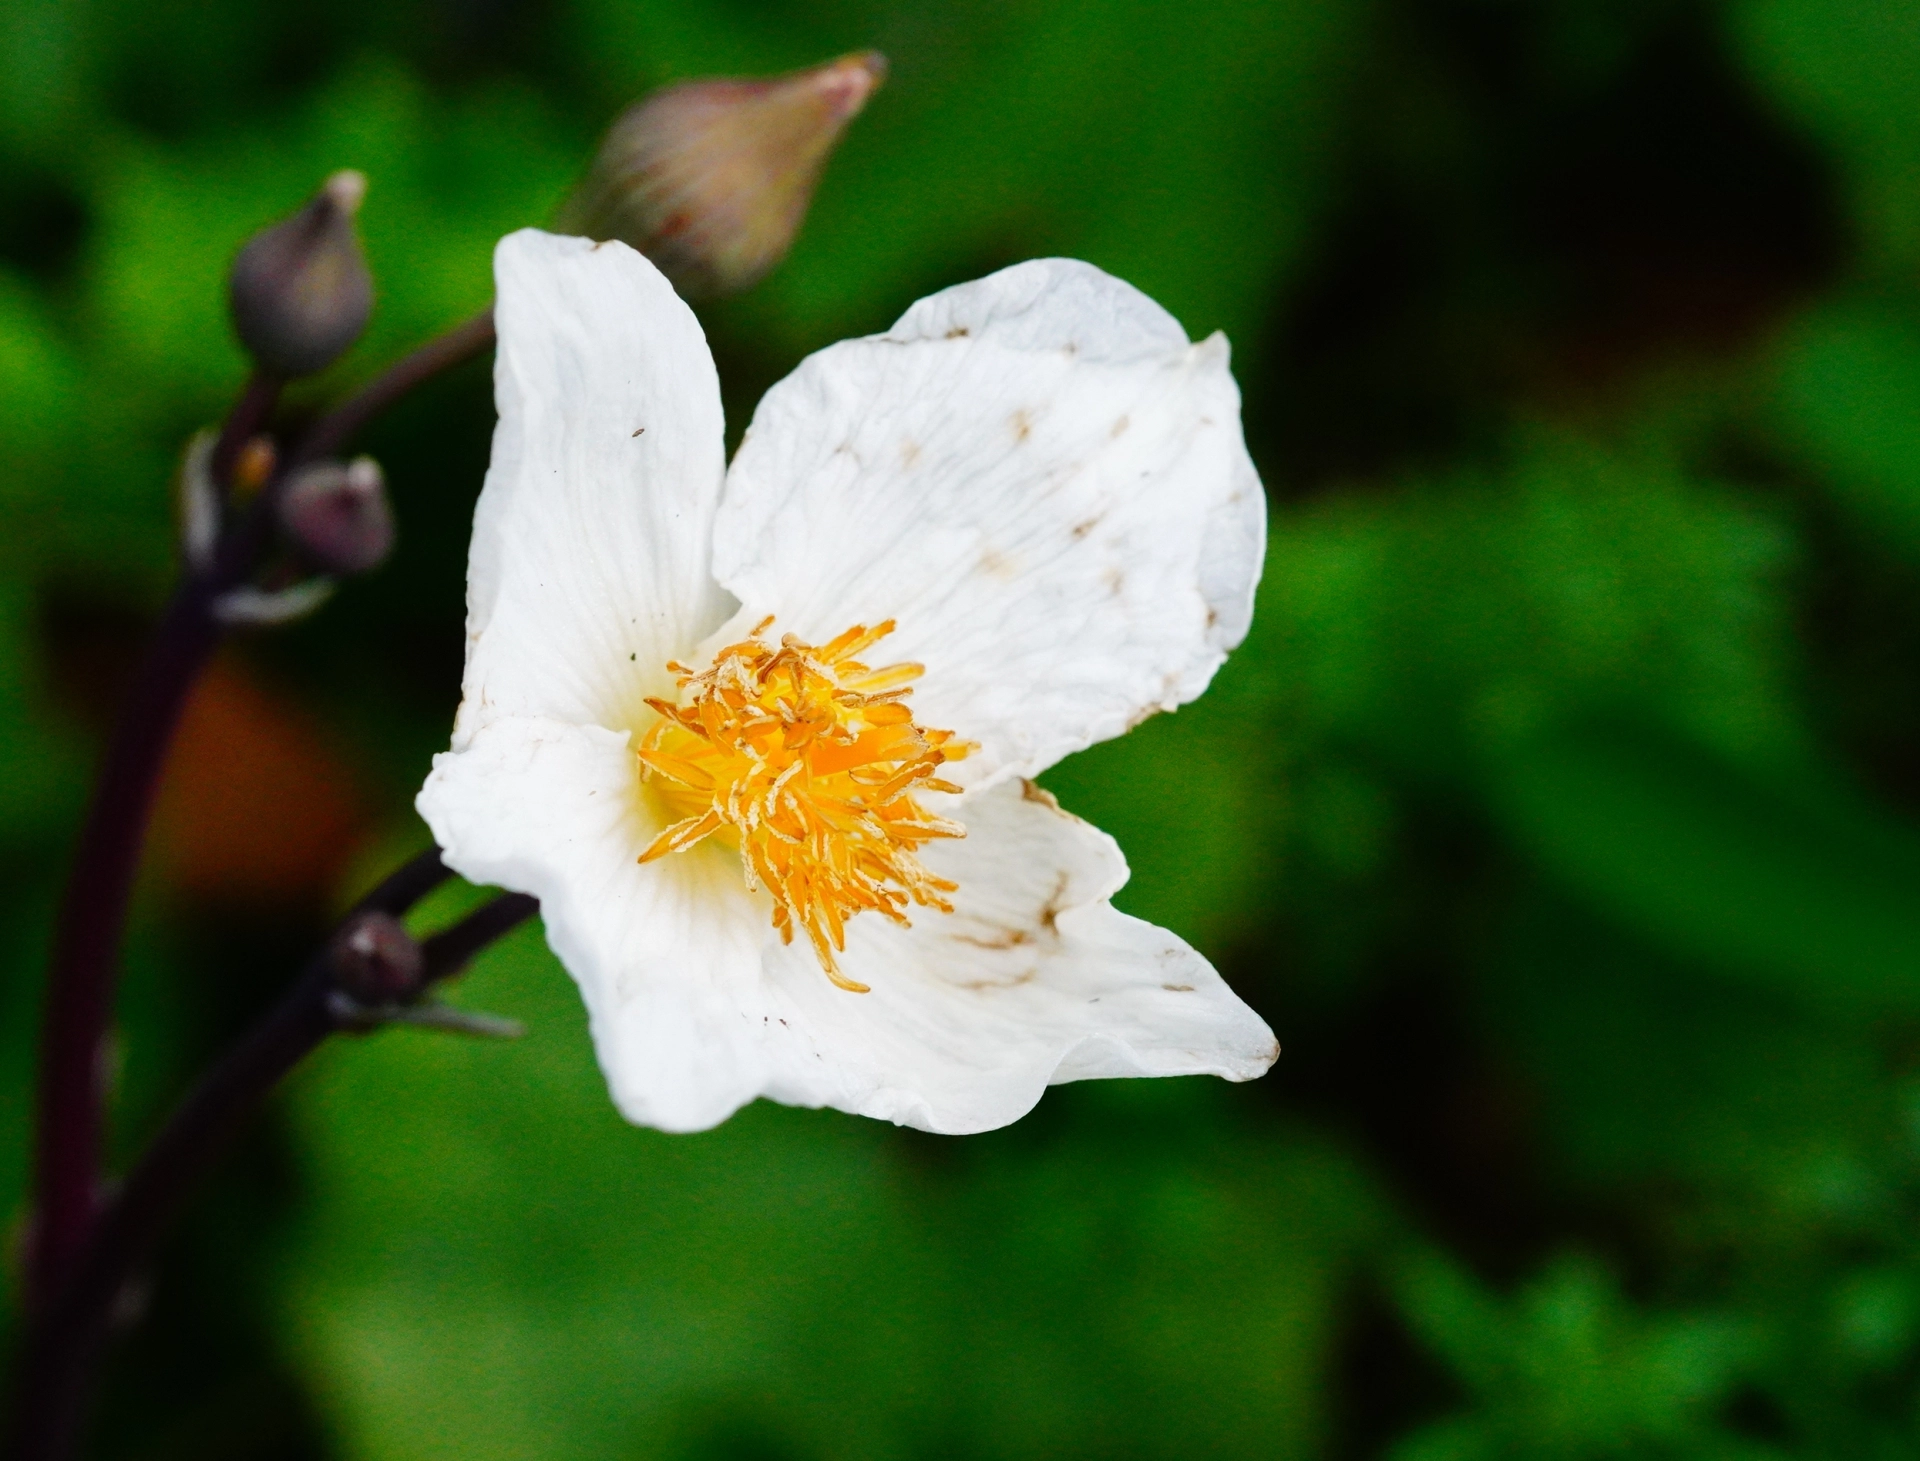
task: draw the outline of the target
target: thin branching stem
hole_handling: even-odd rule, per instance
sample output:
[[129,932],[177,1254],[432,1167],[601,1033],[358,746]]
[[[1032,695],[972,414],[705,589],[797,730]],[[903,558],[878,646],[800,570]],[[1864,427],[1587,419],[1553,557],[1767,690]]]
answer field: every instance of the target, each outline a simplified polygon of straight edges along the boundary
[[[273,547],[275,507],[280,489],[292,468],[337,452],[375,415],[421,383],[482,351],[494,339],[491,307],[404,358],[311,426],[237,525],[225,535],[208,571],[187,571],[169,602],[112,733],[80,837],[55,927],[42,1032],[35,1135],[33,1220],[26,1253],[25,1291],[29,1311],[38,1310],[60,1286],[96,1215],[104,1142],[103,1060],[128,909],[162,768],[190,692],[224,635],[213,609],[221,594],[253,577]],[[214,452],[214,481],[225,491],[241,448],[265,427],[278,398],[279,382],[256,374],[228,415]]]
[[[171,598],[116,723],[86,815],[55,929],[42,1034],[34,1174],[35,1216],[27,1257],[26,1296],[34,1307],[59,1279],[83,1238],[96,1206],[104,1128],[103,1043],[111,1019],[115,969],[144,838],[165,757],[189,693],[221,637],[211,609],[217,585],[191,566]],[[224,420],[211,459],[212,478],[224,490],[243,445],[263,429],[280,395],[280,380],[256,371]]]
[[208,584],[192,576],[175,592],[116,724],[88,810],[56,924],[41,1041],[34,1179],[35,1209],[27,1256],[28,1307],[37,1306],[65,1272],[94,1214],[101,1163],[104,1113],[103,1046],[112,1015],[115,974],[134,881],[165,755],[191,689],[220,640]]
[[[285,997],[222,1058],[180,1105],[92,1225],[64,1283],[29,1324],[20,1366],[9,1457],[16,1461],[65,1461],[74,1454],[95,1370],[108,1338],[114,1309],[187,1196],[284,1077],[331,1035],[344,1029],[368,1028],[342,1013],[333,939],[308,964]],[[421,945],[421,973],[406,1002],[416,1001],[436,984],[458,973],[484,948],[538,912],[536,900],[511,893],[495,899]],[[398,871],[357,906],[342,929],[369,910],[396,916],[448,876],[436,850]]]
[[495,341],[493,306],[488,307],[397,361],[363,387],[316,420],[300,440],[292,459],[295,465],[337,455],[374,418],[425,381],[486,351]]
[[[41,1042],[34,1171],[34,1217],[26,1254],[25,1293],[31,1331],[25,1374],[87,1375],[100,1326],[58,1316],[86,1315],[111,1254],[162,1222],[181,1183],[166,1176],[190,1155],[217,1150],[222,1131],[205,1124],[215,1114],[246,1109],[245,1095],[264,1077],[261,1094],[332,1025],[315,1034],[295,996],[207,1084],[156,1144],[160,1176],[127,1185],[102,1213],[100,1189],[105,1126],[103,1059],[129,905],[162,768],[188,697],[224,635],[213,608],[220,595],[255,574],[273,545],[273,505],[288,470],[341,449],[375,414],[430,377],[484,349],[493,337],[490,310],[404,358],[360,392],[314,423],[203,572],[189,568],[170,600],[116,723],[79,839],[55,929]],[[278,381],[256,374],[227,416],[214,452],[214,480],[225,492],[240,450],[266,426],[279,394]],[[30,1377],[21,1392],[17,1421],[31,1431],[34,1415],[43,1419],[39,1455],[60,1455],[80,1403],[55,1384],[45,1395]],[[447,874],[435,852],[401,870],[366,906],[407,906]],[[118,1279],[105,1290],[107,1303],[120,1288]]]

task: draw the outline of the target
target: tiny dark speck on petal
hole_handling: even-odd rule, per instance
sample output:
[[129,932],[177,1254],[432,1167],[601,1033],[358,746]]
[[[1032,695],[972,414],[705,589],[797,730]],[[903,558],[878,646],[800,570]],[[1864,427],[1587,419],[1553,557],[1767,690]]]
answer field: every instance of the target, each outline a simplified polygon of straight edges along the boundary
[[644,433],[645,427],[641,427],[634,430],[631,434],[632,438],[636,438]]
[[1164,984],[1163,989],[1169,992],[1193,992],[1194,986],[1186,984]]
[[946,335],[946,339],[965,338],[971,334],[969,328],[964,326],[956,326],[948,331]]
[[637,652],[630,653],[630,661],[637,661]]

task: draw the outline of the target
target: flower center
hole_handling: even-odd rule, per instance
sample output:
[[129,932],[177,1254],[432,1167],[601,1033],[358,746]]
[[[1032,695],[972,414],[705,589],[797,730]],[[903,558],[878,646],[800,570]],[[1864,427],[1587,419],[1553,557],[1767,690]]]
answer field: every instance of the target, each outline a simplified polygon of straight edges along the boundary
[[690,848],[716,832],[738,840],[749,887],[765,886],[774,898],[773,924],[790,944],[796,925],[807,934],[828,977],[841,988],[864,993],[868,987],[843,976],[836,965],[847,917],[870,908],[905,926],[908,902],[950,913],[954,883],[934,876],[917,858],[917,849],[928,840],[965,836],[963,825],[928,813],[915,798],[917,792],[956,793],[961,789],[935,775],[944,762],[959,760],[973,747],[947,731],[918,726],[905,702],[924,667],[906,662],[872,670],[854,658],[894,629],[894,621],[854,626],[817,649],[786,635],[777,646],[763,639],[770,616],[748,638],[719,651],[710,668],[698,673],[670,661],[678,686],[677,701],[647,700],[660,717],[643,738],[637,755],[671,807],[688,813],[660,834],[640,856],[641,863]]

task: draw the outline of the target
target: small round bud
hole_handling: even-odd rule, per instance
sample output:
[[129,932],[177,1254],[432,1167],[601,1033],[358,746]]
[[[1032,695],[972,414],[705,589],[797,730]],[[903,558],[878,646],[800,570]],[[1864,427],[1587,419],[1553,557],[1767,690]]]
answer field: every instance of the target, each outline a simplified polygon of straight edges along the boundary
[[330,955],[335,983],[342,992],[363,1008],[379,1008],[403,1002],[417,995],[424,967],[422,948],[396,917],[375,911],[358,915],[337,934]]
[[262,370],[285,378],[309,374],[328,366],[358,338],[367,323],[373,300],[372,282],[352,220],[367,189],[363,174],[350,170],[335,173],[302,211],[254,236],[237,257],[230,276],[230,306],[239,339]]
[[652,259],[686,296],[735,292],[757,281],[785,255],[801,225],[823,165],[843,130],[886,76],[885,57],[870,51],[770,80],[707,80],[669,87],[626,111],[607,133],[588,175],[561,212],[557,225],[563,231],[624,241]]
[[379,464],[364,455],[349,463],[323,462],[299,470],[285,486],[279,505],[281,528],[294,551],[314,568],[336,575],[360,574],[376,567],[390,554],[395,538],[395,525]]

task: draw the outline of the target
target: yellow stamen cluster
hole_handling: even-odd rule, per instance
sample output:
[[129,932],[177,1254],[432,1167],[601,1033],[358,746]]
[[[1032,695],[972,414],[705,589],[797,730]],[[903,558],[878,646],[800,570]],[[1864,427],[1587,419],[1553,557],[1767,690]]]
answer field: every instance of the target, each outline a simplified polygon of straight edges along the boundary
[[949,732],[918,726],[905,702],[924,668],[907,662],[873,670],[854,658],[893,630],[895,621],[855,626],[816,649],[788,634],[775,646],[762,637],[774,621],[769,616],[746,639],[720,650],[709,669],[697,672],[669,662],[679,686],[678,701],[647,700],[660,717],[643,738],[637,755],[671,807],[687,812],[641,853],[642,863],[689,848],[716,833],[737,838],[750,887],[765,886],[774,897],[774,926],[791,943],[796,925],[807,934],[829,979],[844,990],[867,992],[837,969],[847,917],[869,909],[905,926],[908,902],[950,913],[956,884],[932,875],[915,853],[928,840],[965,836],[962,824],[927,813],[914,798],[917,792],[959,792],[935,773],[972,748]]

